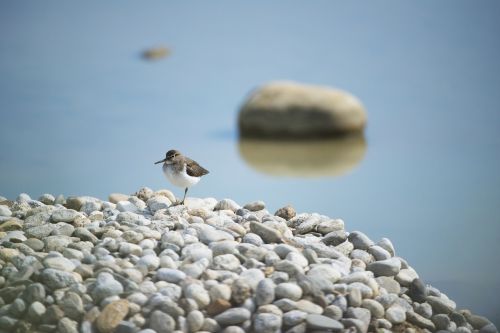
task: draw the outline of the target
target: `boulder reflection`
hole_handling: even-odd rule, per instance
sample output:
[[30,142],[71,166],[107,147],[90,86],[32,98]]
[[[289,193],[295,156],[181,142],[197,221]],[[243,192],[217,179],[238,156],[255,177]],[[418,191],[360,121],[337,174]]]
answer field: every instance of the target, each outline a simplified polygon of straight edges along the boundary
[[258,171],[267,174],[275,176],[309,177],[340,176],[349,172],[353,169],[363,160],[366,150],[366,139],[361,135],[338,138],[317,140],[267,140],[244,138],[240,138],[239,143],[239,151],[244,160],[253,168]]

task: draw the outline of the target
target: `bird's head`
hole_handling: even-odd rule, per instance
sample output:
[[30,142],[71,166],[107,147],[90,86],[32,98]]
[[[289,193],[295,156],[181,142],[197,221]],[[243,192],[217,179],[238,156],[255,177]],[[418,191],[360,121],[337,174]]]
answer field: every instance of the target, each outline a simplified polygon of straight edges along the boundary
[[171,164],[173,159],[181,154],[178,150],[169,150],[166,154],[165,158],[162,160],[155,162],[155,164],[164,163]]

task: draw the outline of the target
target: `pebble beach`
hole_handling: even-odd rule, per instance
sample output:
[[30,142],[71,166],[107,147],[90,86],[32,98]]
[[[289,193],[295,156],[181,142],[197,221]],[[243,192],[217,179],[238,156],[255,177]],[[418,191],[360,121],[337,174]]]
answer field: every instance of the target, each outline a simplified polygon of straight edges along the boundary
[[399,257],[390,239],[373,240],[361,231],[347,231],[348,222],[316,213],[301,213],[286,205],[273,213],[261,200],[241,205],[230,199],[188,197],[184,205],[172,205],[177,200],[170,190],[154,191],[146,187],[131,195],[112,193],[107,200],[86,196],[58,197],[46,193],[36,200],[22,193],[14,201],[0,196],[0,333],[9,332],[119,333],[208,332],[238,333],[243,332],[379,332],[431,332],[482,333],[497,332],[497,328],[486,318],[459,307],[451,298],[427,283],[405,259]]

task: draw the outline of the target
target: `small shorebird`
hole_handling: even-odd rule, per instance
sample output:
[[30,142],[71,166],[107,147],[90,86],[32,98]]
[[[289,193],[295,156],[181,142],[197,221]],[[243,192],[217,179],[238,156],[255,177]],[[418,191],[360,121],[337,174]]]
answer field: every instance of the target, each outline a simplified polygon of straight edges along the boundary
[[183,155],[177,150],[169,150],[166,154],[166,158],[155,163],[156,164],[163,163],[163,171],[166,177],[173,185],[185,188],[183,200],[178,204],[183,204],[189,187],[190,187],[198,183],[202,176],[207,174],[210,172],[202,167],[195,161]]

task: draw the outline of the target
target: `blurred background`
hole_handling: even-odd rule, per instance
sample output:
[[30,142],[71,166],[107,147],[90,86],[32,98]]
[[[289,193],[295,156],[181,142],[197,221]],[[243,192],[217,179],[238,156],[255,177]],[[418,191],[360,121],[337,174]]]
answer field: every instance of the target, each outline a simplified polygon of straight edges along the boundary
[[[96,196],[105,200],[110,192],[132,193],[141,187],[170,188],[180,197],[183,190],[170,187],[156,162],[171,148],[179,149],[212,172],[188,193],[200,197],[232,198],[241,204],[262,198],[271,212],[289,203],[299,212],[315,212],[344,219],[347,231],[361,230],[375,240],[385,237],[391,238],[399,255],[407,259],[424,280],[447,294],[462,307],[486,316],[500,326],[500,271],[499,267],[500,197],[500,3],[493,1],[428,1],[387,1],[373,2],[307,1],[130,2],[99,2],[29,1],[0,3],[0,195],[15,199],[23,191],[36,198],[43,193]],[[237,112],[251,89],[276,78],[343,88],[358,97],[367,109],[368,123],[362,147],[340,172],[318,172],[314,165],[295,172],[281,172],[272,166],[279,162],[261,158],[259,152],[273,147],[253,145],[238,141]],[[167,57],[150,62],[142,57],[143,50],[161,46],[168,48]],[[344,161],[344,152],[333,161]],[[329,143],[321,150],[329,154]]]

